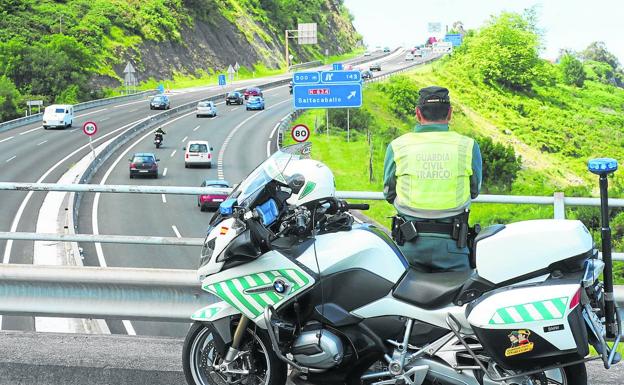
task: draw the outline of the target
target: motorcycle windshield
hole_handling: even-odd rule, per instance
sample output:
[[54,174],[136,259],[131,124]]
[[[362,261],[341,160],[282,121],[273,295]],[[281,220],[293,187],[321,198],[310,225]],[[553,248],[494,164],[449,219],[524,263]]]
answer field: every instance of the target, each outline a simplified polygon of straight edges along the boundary
[[308,143],[302,143],[282,148],[276,152],[263,162],[246,177],[232,193],[231,197],[236,198],[240,206],[247,206],[253,199],[255,193],[259,191],[270,182],[274,180],[286,184],[287,182],[283,173],[291,160],[301,159],[309,155],[311,145]]

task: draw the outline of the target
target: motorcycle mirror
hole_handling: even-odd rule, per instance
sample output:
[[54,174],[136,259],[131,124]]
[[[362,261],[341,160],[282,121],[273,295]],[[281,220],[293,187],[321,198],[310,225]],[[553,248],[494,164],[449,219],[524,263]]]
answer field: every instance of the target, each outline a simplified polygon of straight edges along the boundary
[[305,182],[305,178],[303,175],[299,174],[294,174],[288,178],[287,184],[292,190],[293,194],[298,194],[301,189],[304,186]]

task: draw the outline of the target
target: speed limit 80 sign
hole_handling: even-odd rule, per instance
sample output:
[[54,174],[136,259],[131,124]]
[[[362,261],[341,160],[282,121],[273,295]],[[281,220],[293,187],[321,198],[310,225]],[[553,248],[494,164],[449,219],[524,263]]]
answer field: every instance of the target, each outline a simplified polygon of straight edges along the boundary
[[310,132],[309,128],[305,125],[301,124],[298,124],[293,127],[291,131],[291,135],[293,139],[297,142],[304,142],[308,140],[310,136]]

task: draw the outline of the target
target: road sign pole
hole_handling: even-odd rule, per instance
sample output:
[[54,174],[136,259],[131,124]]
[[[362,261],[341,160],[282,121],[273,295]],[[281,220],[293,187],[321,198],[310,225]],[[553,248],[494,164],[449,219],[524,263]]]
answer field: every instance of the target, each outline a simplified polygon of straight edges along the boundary
[[91,151],[93,155],[93,159],[95,159],[95,153],[92,143],[92,136],[89,136],[89,144]]
[[289,44],[288,40],[289,38],[288,34],[288,30],[285,30],[285,54],[286,66],[286,70],[289,71]]
[[326,109],[326,133],[328,137],[329,135],[329,109]]
[[350,109],[347,108],[347,141],[350,142]]

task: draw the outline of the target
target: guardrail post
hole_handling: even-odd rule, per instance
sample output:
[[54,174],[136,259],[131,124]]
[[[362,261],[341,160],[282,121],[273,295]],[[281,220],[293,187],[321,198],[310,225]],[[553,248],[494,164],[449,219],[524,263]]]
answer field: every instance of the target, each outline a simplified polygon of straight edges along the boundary
[[554,219],[565,219],[565,212],[564,193],[562,192],[555,192],[554,195]]

